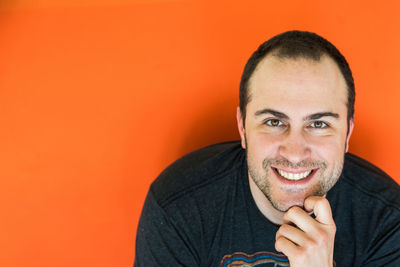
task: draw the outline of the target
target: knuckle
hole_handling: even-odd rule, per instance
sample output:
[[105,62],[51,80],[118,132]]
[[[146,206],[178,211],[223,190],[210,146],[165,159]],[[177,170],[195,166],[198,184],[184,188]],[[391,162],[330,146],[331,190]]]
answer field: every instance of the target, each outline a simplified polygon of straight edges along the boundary
[[325,198],[321,197],[321,198],[317,200],[315,205],[319,207],[317,208],[327,207],[325,206],[330,206],[329,201]]
[[335,223],[334,223],[330,226],[330,230],[334,233],[336,233],[337,228]]
[[294,206],[291,208],[294,213],[299,213],[297,212],[302,211],[302,208],[301,208],[297,206]]
[[320,246],[321,243],[315,240],[309,240],[307,244],[308,251],[312,252],[313,250],[314,252],[316,248]]
[[293,218],[298,213],[298,209],[300,209],[299,207],[295,206],[291,208],[285,213],[284,217],[287,219]]
[[299,248],[294,256],[296,260],[296,262],[302,263],[306,262],[307,257],[307,253],[308,254],[306,249],[304,248]]
[[323,241],[326,241],[326,236],[325,232],[324,232],[319,229],[315,231],[314,236],[314,240],[318,243],[320,244],[325,242]]
[[320,198],[319,198],[317,202],[321,203],[322,204],[329,204],[329,201],[326,199],[328,198],[322,197]]
[[320,230],[316,232],[313,239],[316,245],[319,246],[324,246],[329,243],[334,238],[329,232],[325,232],[325,231]]
[[275,243],[277,244],[281,244],[283,240],[283,237],[281,236],[279,237],[278,237]]
[[277,251],[281,251],[282,249],[283,237],[278,237],[275,242],[275,248]]
[[282,234],[280,230],[279,229],[276,233],[275,238],[276,242],[282,235]]
[[298,256],[304,259],[309,257],[313,255],[318,249],[321,245],[316,241],[312,239],[308,239],[305,243],[299,250],[299,254]]
[[280,228],[278,230],[279,233],[282,234],[287,233],[289,229],[289,225],[285,224],[282,224]]

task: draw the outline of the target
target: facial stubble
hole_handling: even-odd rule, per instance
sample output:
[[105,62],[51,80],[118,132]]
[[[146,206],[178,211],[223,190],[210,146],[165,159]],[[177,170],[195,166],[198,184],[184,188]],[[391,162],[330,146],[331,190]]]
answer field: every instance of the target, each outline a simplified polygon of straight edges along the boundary
[[275,175],[272,170],[272,166],[277,167],[304,168],[317,169],[319,177],[318,183],[310,190],[298,188],[299,189],[294,188],[286,192],[289,194],[305,194],[308,190],[309,192],[307,196],[324,196],[337,182],[342,172],[344,160],[344,155],[335,165],[330,173],[326,173],[328,164],[324,161],[303,160],[297,163],[293,163],[283,158],[278,159],[270,158],[265,158],[262,163],[262,172],[258,173],[256,166],[253,165],[249,156],[247,139],[245,136],[246,150],[246,158],[250,177],[275,209],[282,212],[286,212],[291,207],[286,207],[287,203],[279,203],[274,197],[273,187],[271,185],[271,177],[269,176]]

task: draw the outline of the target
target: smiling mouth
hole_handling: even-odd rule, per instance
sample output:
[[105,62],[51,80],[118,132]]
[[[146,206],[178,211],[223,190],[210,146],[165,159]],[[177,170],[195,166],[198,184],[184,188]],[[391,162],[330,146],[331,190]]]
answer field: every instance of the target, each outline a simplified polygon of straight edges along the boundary
[[287,172],[284,171],[277,168],[273,168],[275,171],[277,173],[282,177],[288,180],[295,181],[301,180],[306,178],[310,176],[314,171],[315,170],[310,170],[302,172],[297,173]]

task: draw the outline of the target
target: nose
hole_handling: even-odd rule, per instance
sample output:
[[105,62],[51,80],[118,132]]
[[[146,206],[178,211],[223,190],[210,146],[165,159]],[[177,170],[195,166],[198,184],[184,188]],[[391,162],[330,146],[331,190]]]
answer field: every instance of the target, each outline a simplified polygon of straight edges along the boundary
[[292,130],[288,131],[284,137],[282,137],[282,141],[279,147],[279,154],[288,160],[293,163],[297,163],[308,158],[310,158],[311,154],[311,149],[307,141],[305,134],[301,130],[297,130],[290,129]]

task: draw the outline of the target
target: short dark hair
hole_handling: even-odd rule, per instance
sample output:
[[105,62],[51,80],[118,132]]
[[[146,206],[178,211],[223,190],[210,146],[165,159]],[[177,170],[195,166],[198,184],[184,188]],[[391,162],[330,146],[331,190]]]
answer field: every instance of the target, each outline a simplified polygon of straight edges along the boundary
[[239,105],[243,120],[243,126],[246,118],[246,106],[250,100],[250,96],[248,88],[250,78],[261,60],[265,58],[269,53],[280,58],[293,58],[291,59],[304,58],[319,61],[322,55],[326,55],[333,59],[338,66],[346,82],[348,91],[347,102],[347,117],[348,121],[354,117],[354,113],[355,91],[354,82],[351,70],[345,58],[334,45],[322,37],[314,33],[305,31],[290,31],[279,34],[260,45],[256,51],[250,57],[246,64],[241,78],[239,96]]

